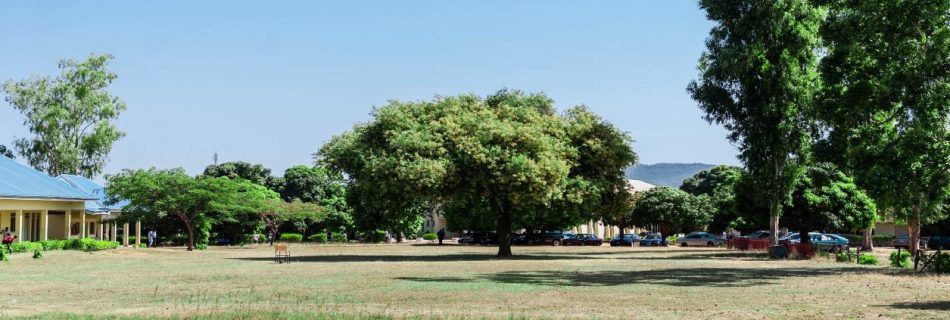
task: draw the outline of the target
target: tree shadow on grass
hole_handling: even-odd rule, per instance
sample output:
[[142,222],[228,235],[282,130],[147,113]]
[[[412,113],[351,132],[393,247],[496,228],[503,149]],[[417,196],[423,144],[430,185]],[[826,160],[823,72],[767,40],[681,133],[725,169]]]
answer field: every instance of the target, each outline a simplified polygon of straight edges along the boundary
[[926,302],[907,302],[895,303],[888,306],[890,307],[900,309],[927,310],[950,311],[950,301],[928,301]]
[[544,286],[592,287],[637,284],[647,284],[683,287],[749,287],[776,284],[780,280],[788,278],[799,278],[838,275],[846,273],[862,273],[875,272],[868,269],[857,267],[837,267],[835,268],[782,268],[760,269],[736,268],[695,268],[624,271],[571,272],[567,271],[515,271],[478,275],[473,278],[447,277],[399,277],[395,279],[419,282],[442,282],[446,283],[477,282],[483,281],[508,284],[528,284]]
[[[582,260],[597,259],[599,258],[576,255],[546,254],[533,255],[531,254],[517,255],[510,257],[500,257],[490,254],[447,254],[443,255],[323,255],[293,256],[289,258],[289,262],[301,262],[310,263],[314,262],[323,263],[342,263],[365,262],[451,262],[474,261],[537,261],[560,260]],[[230,258],[235,260],[256,261],[274,261],[274,257],[242,257],[238,258]]]

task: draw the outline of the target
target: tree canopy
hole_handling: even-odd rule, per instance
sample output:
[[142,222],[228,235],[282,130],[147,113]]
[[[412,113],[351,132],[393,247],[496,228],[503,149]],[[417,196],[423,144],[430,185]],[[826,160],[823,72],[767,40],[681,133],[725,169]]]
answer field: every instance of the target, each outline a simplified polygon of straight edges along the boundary
[[11,159],[15,159],[15,156],[13,152],[4,145],[0,145],[0,156],[3,156],[7,157]]
[[736,188],[744,173],[741,168],[730,166],[717,166],[710,169],[701,171],[695,175],[686,179],[679,188],[684,191],[697,197],[702,201],[706,202],[711,209],[711,219],[708,227],[710,231],[723,231],[729,229],[737,229],[746,227],[747,220],[740,216],[736,207]]
[[280,179],[276,178],[271,175],[271,170],[260,164],[253,164],[242,161],[234,161],[218,164],[213,164],[206,167],[203,173],[204,176],[213,177],[227,177],[233,179],[244,179],[256,184],[270,188],[276,191],[280,186]]
[[783,214],[783,221],[786,227],[799,230],[802,234],[803,243],[808,242],[807,233],[812,230],[829,231],[847,231],[862,230],[873,225],[877,217],[877,209],[873,200],[862,190],[856,186],[852,178],[837,169],[832,165],[826,163],[809,167],[793,193],[791,205],[785,207]]
[[682,229],[696,229],[704,226],[710,222],[709,207],[700,199],[680,190],[666,186],[662,186],[644,192],[636,204],[632,212],[632,223],[639,226],[657,226],[663,235],[668,235]]
[[517,91],[502,90],[485,98],[472,95],[439,97],[432,101],[402,102],[395,101],[376,109],[370,122],[358,125],[350,132],[335,137],[319,151],[320,162],[343,172],[364,190],[371,190],[375,201],[400,204],[401,209],[419,201],[442,204],[447,208],[474,208],[455,204],[479,204],[483,206],[472,210],[445,210],[448,219],[458,216],[465,220],[483,220],[464,218],[476,215],[494,223],[499,235],[499,256],[510,256],[510,232],[518,219],[536,214],[546,208],[551,212],[574,216],[577,222],[592,215],[591,209],[602,203],[601,196],[622,179],[623,169],[635,162],[636,156],[630,148],[630,138],[583,107],[572,108],[561,117],[556,113],[551,100],[542,94],[527,94]]
[[809,143],[810,124],[806,116],[820,87],[818,72],[818,50],[820,43],[818,32],[826,11],[808,1],[792,0],[761,1],[757,0],[726,1],[720,0],[700,0],[700,7],[706,11],[707,18],[715,23],[706,42],[707,51],[700,57],[700,78],[689,85],[688,90],[704,112],[707,121],[724,125],[729,132],[728,139],[736,144],[748,172],[749,179],[755,186],[753,195],[768,202],[773,243],[777,242],[778,220],[783,206],[787,201],[802,170],[807,154]]
[[114,143],[125,135],[113,123],[126,108],[126,103],[108,92],[107,88],[118,76],[108,69],[108,63],[113,57],[109,55],[91,55],[86,61],[64,60],[59,63],[61,73],[57,78],[41,77],[17,81],[5,81],[2,90],[6,95],[5,101],[26,117],[24,123],[34,137],[15,140],[16,150],[31,166],[52,176],[63,174],[74,174],[91,178],[101,172]]

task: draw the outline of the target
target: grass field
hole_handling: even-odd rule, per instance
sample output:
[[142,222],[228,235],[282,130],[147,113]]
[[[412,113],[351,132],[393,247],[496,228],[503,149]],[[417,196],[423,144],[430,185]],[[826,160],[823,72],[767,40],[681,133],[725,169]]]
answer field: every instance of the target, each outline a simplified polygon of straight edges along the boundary
[[704,248],[516,247],[514,259],[494,259],[495,248],[415,245],[313,246],[291,246],[296,263],[274,264],[270,248],[215,248],[202,252],[186,252],[180,249],[125,249],[88,253],[73,251],[53,251],[36,261],[27,254],[14,255],[11,262],[0,264],[0,317],[65,318],[176,318],[180,317],[241,318],[440,318],[566,318],[581,319],[728,318],[732,319],[859,318],[950,318],[950,276],[918,276],[877,267],[835,263],[821,259],[814,261],[772,261],[715,248]]

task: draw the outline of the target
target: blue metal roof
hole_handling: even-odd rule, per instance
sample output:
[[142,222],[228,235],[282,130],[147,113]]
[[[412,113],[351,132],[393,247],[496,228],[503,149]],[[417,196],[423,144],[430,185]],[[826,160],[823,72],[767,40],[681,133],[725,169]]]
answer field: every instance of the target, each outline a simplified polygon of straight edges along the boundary
[[61,175],[56,178],[72,187],[86,193],[96,196],[98,200],[92,200],[86,201],[85,208],[86,212],[105,213],[120,210],[128,204],[128,201],[123,201],[111,206],[106,205],[106,199],[107,195],[104,187],[89,179],[81,176],[71,175]]
[[32,168],[21,164],[4,156],[0,156],[0,198],[50,199],[83,200],[94,200],[99,198],[85,192],[73,188],[62,182]]

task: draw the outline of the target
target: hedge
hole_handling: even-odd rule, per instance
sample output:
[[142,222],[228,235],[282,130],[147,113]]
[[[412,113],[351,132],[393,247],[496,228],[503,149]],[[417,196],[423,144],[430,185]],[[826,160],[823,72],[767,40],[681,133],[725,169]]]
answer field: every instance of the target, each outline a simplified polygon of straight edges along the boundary
[[289,242],[300,243],[303,239],[303,235],[296,233],[285,233],[280,235],[280,241]]
[[330,240],[332,242],[345,242],[347,241],[346,234],[342,232],[336,232],[332,234]]
[[430,241],[435,240],[438,238],[437,234],[433,233],[429,232],[431,233],[424,233],[422,239]]
[[323,233],[317,233],[319,234],[314,234],[309,236],[307,239],[309,242],[322,243],[326,243],[328,239],[327,240],[327,235]]
[[40,251],[65,250],[67,249],[78,250],[96,251],[100,250],[115,249],[119,247],[119,242],[113,241],[103,241],[86,238],[84,239],[58,240],[48,240],[36,242],[18,242],[11,244],[12,253],[18,253]]

